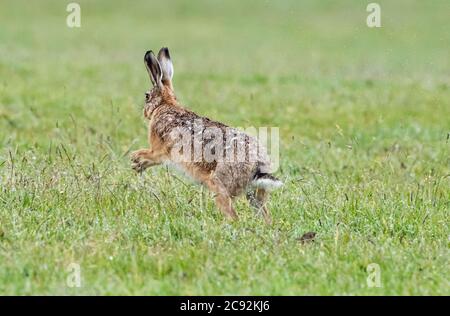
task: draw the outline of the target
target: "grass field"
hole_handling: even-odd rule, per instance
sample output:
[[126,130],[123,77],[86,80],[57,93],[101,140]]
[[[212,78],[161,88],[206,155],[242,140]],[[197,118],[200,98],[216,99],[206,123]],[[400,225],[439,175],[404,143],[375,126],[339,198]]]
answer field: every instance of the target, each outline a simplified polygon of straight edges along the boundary
[[[279,295],[371,295],[450,294],[449,273],[450,147],[450,34],[448,30],[449,0],[421,1],[377,1],[381,6],[382,28],[367,28],[365,1],[159,1],[78,1],[81,6],[81,28],[66,27],[66,1],[0,1],[0,294],[200,295],[204,294]],[[130,169],[129,152],[146,146],[146,126],[142,114],[144,94],[150,83],[142,61],[146,49],[158,50],[163,44],[170,47],[175,69],[174,87],[181,102],[198,113],[235,126],[272,126],[280,128],[280,167],[277,174],[286,184],[273,194],[270,205],[275,223],[267,227],[242,198],[236,203],[240,221],[228,222],[215,207],[211,194],[161,166],[150,170],[141,178]],[[379,264],[381,287],[367,287],[368,264]],[[67,281],[76,265],[80,265],[81,287],[69,287]],[[318,232],[315,242],[302,244],[297,239],[308,231]]]

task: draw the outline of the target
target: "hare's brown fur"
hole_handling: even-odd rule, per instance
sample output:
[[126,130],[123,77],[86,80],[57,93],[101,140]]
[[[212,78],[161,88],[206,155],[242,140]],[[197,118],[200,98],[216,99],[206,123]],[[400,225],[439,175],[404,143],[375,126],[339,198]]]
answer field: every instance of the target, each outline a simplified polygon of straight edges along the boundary
[[[177,100],[174,93],[172,83],[173,68],[167,48],[162,48],[156,58],[150,50],[145,56],[145,63],[154,86],[146,95],[146,102],[143,115],[149,120],[148,131],[148,141],[151,149],[143,149],[133,152],[131,156],[132,166],[136,171],[141,172],[147,168],[166,162],[170,162],[196,180],[206,186],[214,193],[218,208],[229,218],[236,219],[237,215],[232,205],[232,199],[247,191],[247,199],[253,207],[262,212],[266,221],[270,222],[271,218],[266,206],[268,192],[265,188],[251,187],[252,182],[260,175],[266,175],[275,181],[279,181],[270,175],[270,163],[267,155],[259,146],[255,139],[237,130],[220,123],[198,115],[193,112],[182,107]],[[230,132],[240,137],[249,152],[257,152],[257,158],[254,162],[249,159],[242,161],[209,161],[201,160],[173,161],[172,151],[179,141],[173,137],[173,133],[177,128],[193,135],[195,129],[198,124],[204,129],[211,128],[220,129],[223,135]]]

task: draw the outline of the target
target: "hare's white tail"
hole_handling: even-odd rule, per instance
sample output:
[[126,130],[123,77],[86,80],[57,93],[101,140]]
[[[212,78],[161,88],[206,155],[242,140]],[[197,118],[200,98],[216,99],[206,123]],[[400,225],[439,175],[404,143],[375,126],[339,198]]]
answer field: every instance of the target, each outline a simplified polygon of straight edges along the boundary
[[261,173],[256,175],[252,182],[252,185],[257,188],[261,188],[270,191],[277,189],[283,185],[283,182],[270,174],[266,173]]

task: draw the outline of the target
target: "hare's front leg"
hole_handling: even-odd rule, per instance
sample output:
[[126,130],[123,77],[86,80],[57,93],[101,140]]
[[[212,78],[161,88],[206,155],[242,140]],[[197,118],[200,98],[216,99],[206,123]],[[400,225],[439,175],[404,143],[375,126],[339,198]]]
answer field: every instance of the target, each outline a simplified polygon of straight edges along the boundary
[[151,149],[139,149],[141,150],[134,151],[131,155],[132,167],[135,171],[140,173],[144,171],[148,168],[155,165],[161,164],[162,160],[161,162],[162,155],[158,153]]

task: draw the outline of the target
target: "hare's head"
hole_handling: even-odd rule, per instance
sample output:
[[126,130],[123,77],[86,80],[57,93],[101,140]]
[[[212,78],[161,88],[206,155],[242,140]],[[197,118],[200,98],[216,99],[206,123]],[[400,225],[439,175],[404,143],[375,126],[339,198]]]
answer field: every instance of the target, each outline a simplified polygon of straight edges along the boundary
[[170,57],[169,51],[167,47],[162,47],[159,52],[157,58],[151,50],[146,52],[144,57],[144,61],[152,83],[152,88],[145,93],[145,100],[144,117],[150,118],[151,115],[155,108],[164,103],[171,103],[175,102],[175,99],[172,82],[173,72],[174,74],[173,66]]

